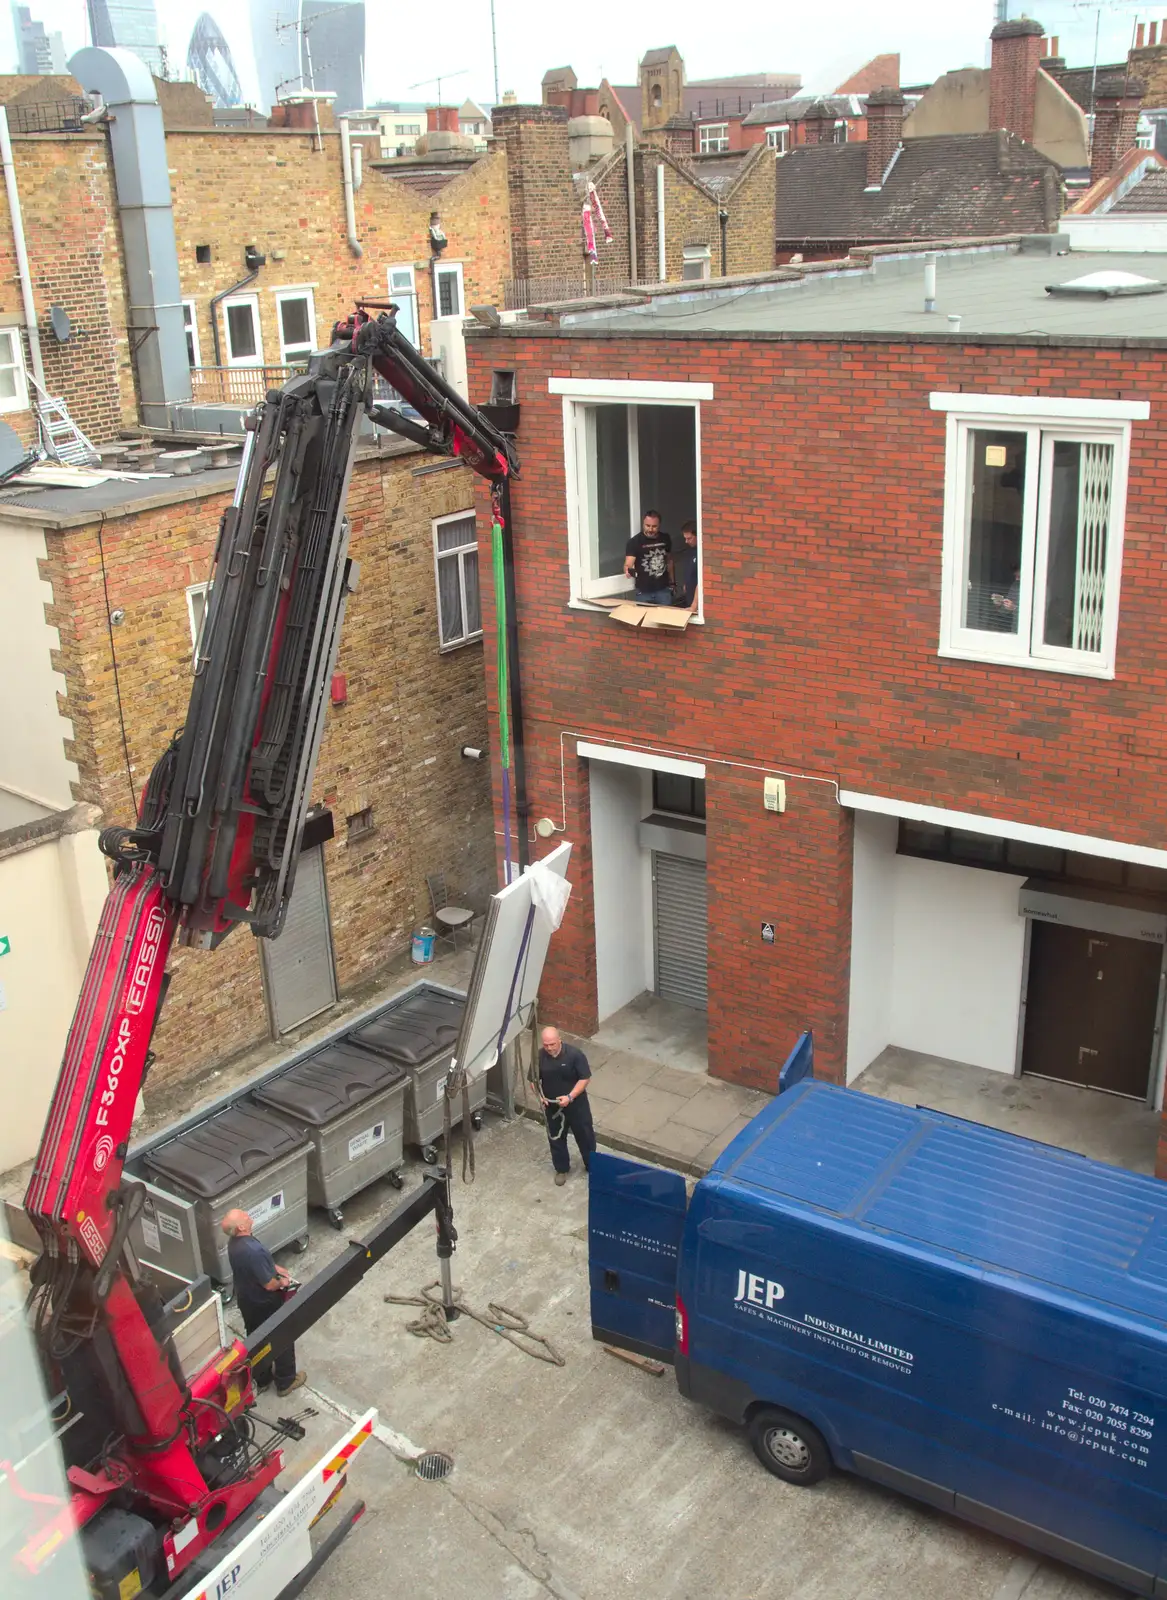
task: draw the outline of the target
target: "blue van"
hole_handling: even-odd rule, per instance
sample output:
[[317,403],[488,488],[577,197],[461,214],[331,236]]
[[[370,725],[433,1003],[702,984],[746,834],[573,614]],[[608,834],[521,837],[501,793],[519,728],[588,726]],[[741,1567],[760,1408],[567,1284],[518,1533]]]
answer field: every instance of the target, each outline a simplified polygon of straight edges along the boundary
[[783,1070],[783,1091],[733,1141],[691,1194],[678,1174],[598,1152],[591,1163],[589,1233],[592,1326],[596,1339],[672,1362],[681,1393],[744,1426],[764,1467],[790,1483],[811,1485],[834,1466],[870,1478],[1143,1595],[1167,1597],[1167,1184],[926,1109],[916,1109],[812,1080],[812,1040],[805,1034]]

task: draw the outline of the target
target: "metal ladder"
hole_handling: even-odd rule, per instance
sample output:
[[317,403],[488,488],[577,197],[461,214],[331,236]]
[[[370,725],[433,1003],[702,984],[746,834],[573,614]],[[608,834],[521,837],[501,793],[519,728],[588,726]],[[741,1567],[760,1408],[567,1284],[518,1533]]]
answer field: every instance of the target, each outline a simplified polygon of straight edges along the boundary
[[70,416],[64,398],[51,396],[29,372],[28,377],[37,393],[35,405],[43,444],[47,453],[59,462],[82,468],[100,465],[101,459],[99,452]]

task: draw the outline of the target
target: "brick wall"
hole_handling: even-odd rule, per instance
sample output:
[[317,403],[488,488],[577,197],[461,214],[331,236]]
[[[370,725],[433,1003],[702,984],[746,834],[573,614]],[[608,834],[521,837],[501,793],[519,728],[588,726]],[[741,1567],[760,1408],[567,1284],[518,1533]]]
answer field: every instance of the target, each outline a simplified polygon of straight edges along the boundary
[[729,276],[773,270],[776,227],[776,153],[763,145],[744,160],[739,176],[723,202],[730,216],[727,225],[727,272]]
[[[167,142],[182,293],[195,301],[202,364],[214,363],[209,299],[244,277],[243,250],[250,243],[268,258],[257,279],[241,292],[258,294],[264,357],[269,365],[281,361],[274,288],[312,285],[318,342],[326,342],[331,326],[361,296],[385,299],[389,265],[414,265],[422,338],[434,313],[428,235],[431,212],[437,211],[449,242],[442,261],[462,261],[466,304],[502,304],[503,281],[509,274],[510,241],[505,157],[498,152],[488,154],[441,185],[406,180],[412,169],[364,163],[364,180],[355,197],[357,232],[364,256],[354,258],[346,242],[339,134],[278,131],[168,131]],[[210,245],[211,259],[205,266],[195,259],[198,245]],[[226,344],[221,306],[219,316],[224,361]]]
[[642,279],[654,281],[658,274],[657,168],[663,165],[665,174],[666,281],[680,280],[682,273],[684,247],[706,245],[710,248],[711,273],[716,276],[720,274],[720,225],[718,219],[719,203],[717,195],[689,173],[686,167],[660,150],[642,146],[635,158],[638,195],[638,243]]
[[[348,703],[328,714],[313,798],[333,809],[337,836],[324,849],[339,984],[343,992],[374,975],[407,944],[415,924],[429,917],[425,873],[445,868],[454,887],[481,902],[495,887],[487,776],[484,765],[462,760],[460,746],[488,743],[480,644],[439,654],[431,520],[473,505],[470,473],[458,464],[433,466],[420,453],[410,451],[357,463],[349,496],[353,556],[360,564],[360,584],[349,603],[338,663],[348,682]],[[80,767],[77,794],[100,805],[108,824],[130,822],[130,780],[139,794],[154,761],[181,722],[188,697],[191,639],[185,589],[207,578],[219,516],[230,494],[196,494],[187,500],[131,515],[108,516],[100,533],[96,523],[48,532],[44,574],[54,586],[49,620],[61,630],[56,663],[67,679],[63,713],[74,720],[72,755]],[[180,949],[174,957],[175,976],[156,1039],[157,1074],[174,1079],[265,1037],[267,1024],[256,941],[240,928],[214,954]],[[377,831],[349,845],[346,818],[371,805]],[[110,608],[124,609],[126,621],[112,633],[119,671],[115,682],[102,574],[103,550]],[[120,687],[130,768],[128,777],[116,702]]]
[[580,229],[580,205],[572,183],[567,129],[568,113],[563,106],[497,106],[491,116],[494,136],[505,146],[509,194],[513,275],[520,279],[558,276],[582,271],[583,260]]
[[1148,106],[1156,107],[1167,104],[1167,44],[1162,43],[1141,48],[1133,48],[1129,51],[1128,60],[1130,75],[1141,80],[1145,84],[1144,103]]
[[[93,440],[104,443],[137,420],[132,364],[126,330],[125,291],[119,256],[119,227],[112,175],[104,135],[94,134],[13,136],[13,151],[47,382],[51,391],[64,396],[74,419]],[[24,318],[6,193],[0,188],[0,315],[23,326]],[[59,304],[69,316],[73,331],[67,344],[60,345],[49,329],[49,308]],[[6,413],[4,419],[28,442],[36,436],[33,411]]]
[[[575,885],[568,920],[555,942],[541,1001],[544,1016],[590,1032],[596,1016],[586,765],[574,756],[574,734],[653,746],[703,759],[708,772],[710,1064],[717,1075],[766,1084],[799,1028],[813,1025],[824,1070],[838,1074],[844,1057],[851,882],[848,822],[831,785],[1161,848],[1167,817],[1160,778],[1167,751],[1167,623],[1161,602],[1162,531],[1167,503],[1167,352],[843,341],[559,338],[552,336],[471,339],[471,395],[485,395],[492,366],[516,367],[524,407],[518,441],[524,469],[513,495],[532,816],[560,818],[563,781]],[[928,408],[930,391],[962,391],[1150,398],[1151,422],[1134,425],[1116,677],[1107,682],[938,657],[946,419]],[[548,375],[713,381],[716,398],[701,407],[705,625],[676,636],[620,629],[603,615],[569,610],[561,399],[547,394]],[[787,773],[787,813],[775,817],[762,809],[762,771]],[[777,918],[777,944],[760,943],[760,922]],[[494,673],[488,620],[486,674]]]

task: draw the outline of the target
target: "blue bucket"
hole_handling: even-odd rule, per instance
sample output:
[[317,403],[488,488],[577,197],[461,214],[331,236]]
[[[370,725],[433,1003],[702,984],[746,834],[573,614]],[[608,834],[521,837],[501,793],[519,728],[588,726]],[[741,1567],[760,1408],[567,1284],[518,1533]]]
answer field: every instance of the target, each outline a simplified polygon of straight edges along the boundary
[[435,930],[427,926],[423,926],[415,932],[412,938],[412,960],[414,964],[426,964],[433,961],[436,936]]

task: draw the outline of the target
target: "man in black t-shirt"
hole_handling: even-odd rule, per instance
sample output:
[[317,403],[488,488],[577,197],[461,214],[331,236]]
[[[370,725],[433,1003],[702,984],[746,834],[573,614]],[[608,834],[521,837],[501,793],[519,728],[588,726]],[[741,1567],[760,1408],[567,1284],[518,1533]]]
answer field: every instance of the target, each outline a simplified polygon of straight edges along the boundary
[[642,521],[642,532],[633,536],[627,543],[624,565],[625,576],[634,578],[636,603],[643,605],[671,606],[671,541],[669,535],[661,531],[659,513],[653,509],[645,512]]
[[573,1134],[585,1169],[589,1168],[591,1155],[597,1146],[587,1092],[590,1070],[586,1056],[575,1046],[564,1044],[556,1028],[543,1028],[538,1064],[540,1093],[545,1115],[556,1185],[566,1183],[570,1165],[567,1135],[569,1128]]
[[[235,1295],[247,1332],[252,1333],[282,1306],[290,1284],[289,1275],[285,1269],[276,1265],[267,1247],[253,1235],[253,1220],[245,1210],[232,1209],[222,1218],[221,1226],[228,1239],[228,1253]],[[265,1388],[274,1376],[277,1395],[281,1398],[306,1383],[306,1373],[297,1370],[294,1345],[257,1364],[253,1374],[258,1387]]]

